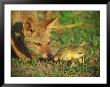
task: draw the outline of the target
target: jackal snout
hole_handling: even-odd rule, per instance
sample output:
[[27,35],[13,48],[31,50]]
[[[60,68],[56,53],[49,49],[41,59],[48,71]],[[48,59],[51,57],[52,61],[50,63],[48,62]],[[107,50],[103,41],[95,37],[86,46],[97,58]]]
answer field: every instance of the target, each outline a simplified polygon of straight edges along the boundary
[[39,52],[40,53],[42,58],[47,59],[49,58],[50,51],[49,47],[50,48],[49,44],[50,46],[50,42],[46,42],[48,43],[40,44],[42,45],[38,44],[41,46],[37,47],[37,48]]

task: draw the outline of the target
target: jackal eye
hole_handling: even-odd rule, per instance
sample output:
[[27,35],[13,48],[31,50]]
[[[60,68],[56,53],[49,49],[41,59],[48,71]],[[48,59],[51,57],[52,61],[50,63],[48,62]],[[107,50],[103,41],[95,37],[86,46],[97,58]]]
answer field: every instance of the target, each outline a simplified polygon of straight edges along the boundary
[[42,44],[38,42],[37,43],[33,42],[38,46],[41,46]]

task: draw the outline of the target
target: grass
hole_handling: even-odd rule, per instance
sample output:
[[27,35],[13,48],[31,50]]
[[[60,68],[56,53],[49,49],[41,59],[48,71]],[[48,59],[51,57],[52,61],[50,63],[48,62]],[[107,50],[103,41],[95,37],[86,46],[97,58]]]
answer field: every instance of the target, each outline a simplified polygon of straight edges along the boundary
[[[84,11],[86,12],[80,11],[73,12],[71,11],[62,11],[61,13],[60,11],[61,17],[59,20],[59,23],[63,25],[74,23],[77,23],[75,24],[82,22],[84,23],[84,25],[71,29],[68,30],[68,29],[62,33],[63,32],[53,32],[51,38],[52,41],[56,41],[55,45],[58,41],[60,44],[60,45],[56,47],[60,47],[62,48],[72,46],[77,46],[83,41],[89,42],[89,48],[87,53],[84,58],[85,62],[81,65],[76,66],[72,66],[67,62],[57,61],[59,62],[54,62],[53,60],[49,61],[40,61],[40,59],[34,58],[30,60],[24,60],[18,59],[14,57],[14,59],[12,56],[11,63],[11,76],[14,77],[99,77],[100,75],[100,19],[100,13],[96,11]],[[71,19],[73,20],[70,20]]]

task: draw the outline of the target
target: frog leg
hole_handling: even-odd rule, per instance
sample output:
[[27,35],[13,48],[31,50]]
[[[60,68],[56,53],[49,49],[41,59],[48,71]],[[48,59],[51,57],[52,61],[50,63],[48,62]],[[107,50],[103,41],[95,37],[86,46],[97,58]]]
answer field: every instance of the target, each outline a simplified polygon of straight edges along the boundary
[[83,62],[84,64],[84,57],[82,57]]
[[77,65],[75,62],[75,60],[71,60],[71,67],[76,67]]
[[79,58],[78,60],[81,65],[83,62],[83,58]]
[[72,63],[72,61],[67,61],[67,65],[69,65],[69,67]]

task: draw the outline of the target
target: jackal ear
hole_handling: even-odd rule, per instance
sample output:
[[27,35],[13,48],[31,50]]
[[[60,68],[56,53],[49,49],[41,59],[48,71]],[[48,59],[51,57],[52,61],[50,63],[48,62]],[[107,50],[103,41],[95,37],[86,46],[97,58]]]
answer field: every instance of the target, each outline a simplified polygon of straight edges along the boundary
[[47,29],[51,29],[55,24],[58,20],[60,16],[57,17],[47,21],[46,23],[46,27]]

